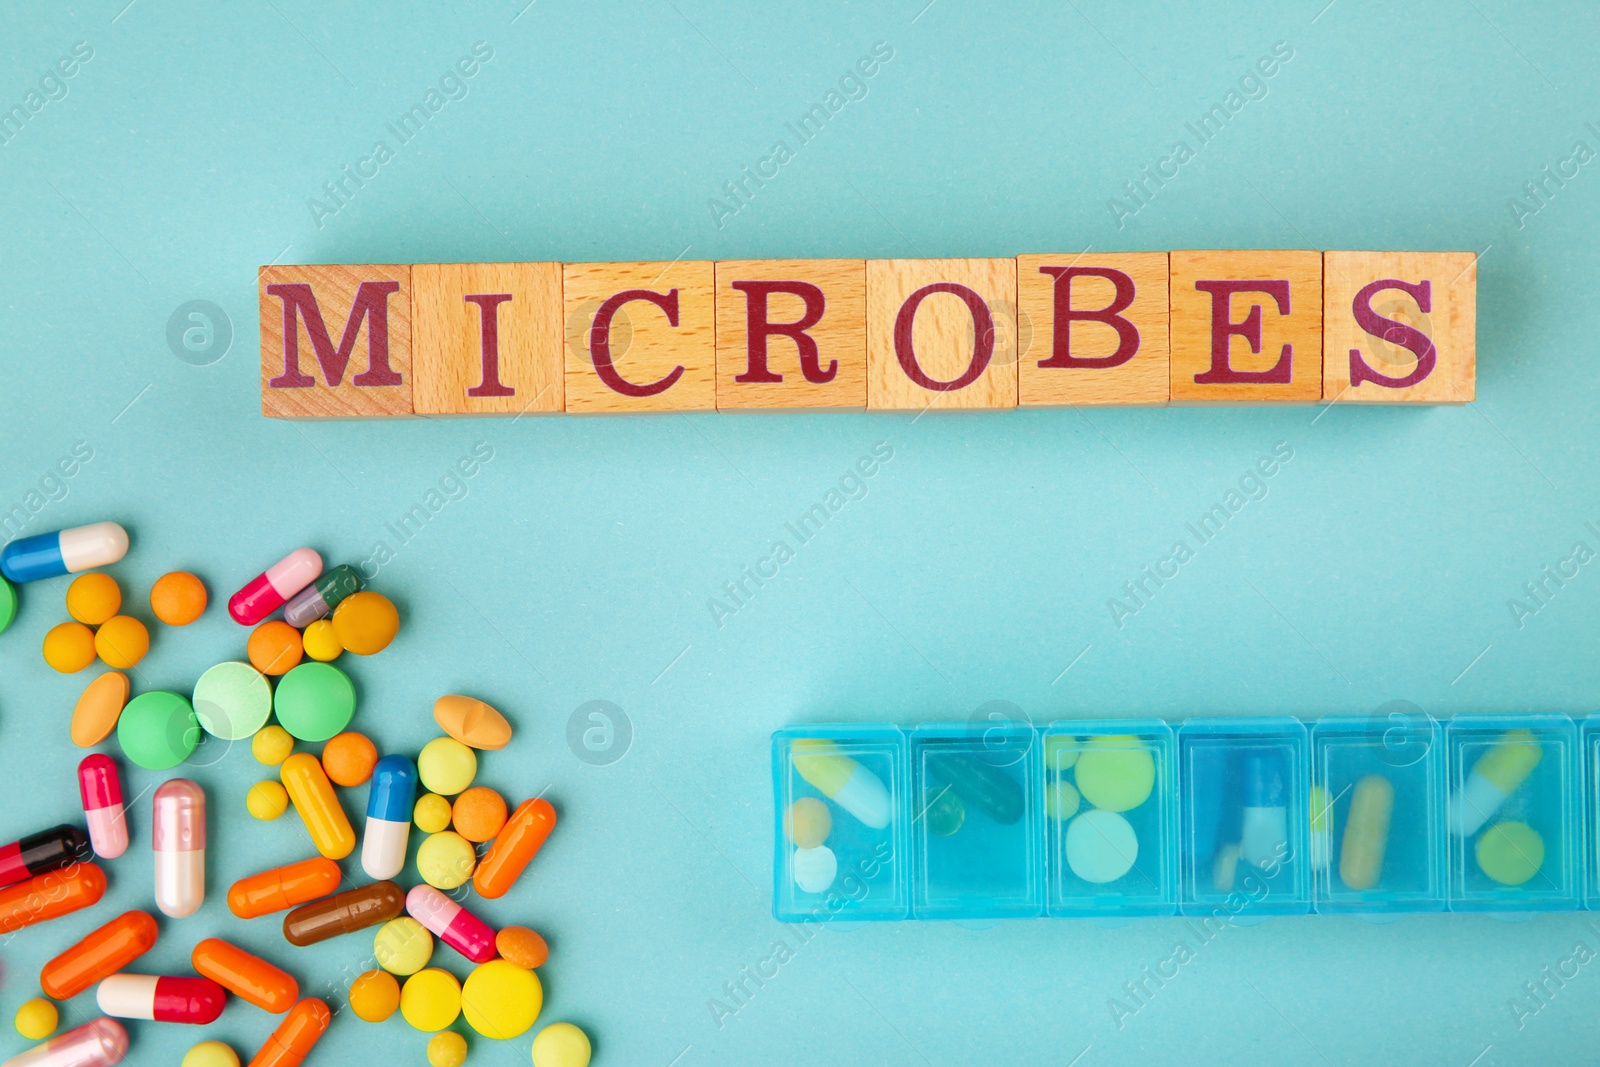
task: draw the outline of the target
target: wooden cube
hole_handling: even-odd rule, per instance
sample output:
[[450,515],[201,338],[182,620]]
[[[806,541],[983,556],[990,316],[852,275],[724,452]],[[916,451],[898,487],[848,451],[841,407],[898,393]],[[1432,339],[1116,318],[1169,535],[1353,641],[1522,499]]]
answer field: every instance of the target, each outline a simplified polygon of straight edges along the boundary
[[1100,254],[1026,255],[1017,257],[1018,318],[1027,325],[1019,369],[1019,405],[1024,406],[1166,404],[1169,398],[1168,301],[1168,256],[1165,252]]
[[418,415],[517,415],[561,412],[564,408],[562,264],[544,263],[419,264],[412,267],[412,302],[414,409]]
[[866,323],[866,273],[864,260],[749,260],[716,262],[717,360],[716,402],[719,410],[864,410],[867,400],[865,335]]
[[1012,259],[867,260],[867,321],[868,409],[881,411],[943,409],[1009,409],[1017,406],[1018,388],[1017,356],[1016,261]]
[[329,418],[409,417],[413,412],[411,341],[411,267],[406,265],[313,265],[305,266],[263,266],[259,271],[262,412],[265,417],[292,419]]
[[1475,334],[1476,254],[1469,252],[1331,252],[1324,253],[1324,400],[1345,403],[1465,403],[1475,399]]
[[714,267],[710,261],[567,264],[563,265],[566,412],[574,414],[624,413],[714,410],[716,405],[715,298]]
[[1313,402],[1322,394],[1322,256],[1316,251],[1175,251],[1170,254],[1169,296],[1170,300],[1171,402]]

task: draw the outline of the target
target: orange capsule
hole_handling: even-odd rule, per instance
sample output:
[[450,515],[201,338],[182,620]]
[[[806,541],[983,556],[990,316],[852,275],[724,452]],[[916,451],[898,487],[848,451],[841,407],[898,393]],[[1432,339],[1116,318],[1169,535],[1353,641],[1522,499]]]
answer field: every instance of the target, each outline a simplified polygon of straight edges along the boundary
[[381,881],[340,893],[297,908],[285,917],[283,927],[284,936],[292,944],[301,947],[383,923],[402,914],[405,909],[405,892],[392,881]]
[[328,895],[336,891],[342,879],[339,867],[333,860],[319,856],[258,873],[235,882],[228,892],[229,909],[238,917],[247,919],[291,908]]
[[57,918],[96,904],[103,897],[107,884],[104,872],[95,864],[85,862],[74,864],[61,870],[46,873],[0,890],[0,933],[11,933],[30,925]]
[[295,1004],[284,1019],[249,1063],[248,1067],[300,1067],[330,1024],[331,1013],[326,1003],[318,998],[306,998]]
[[556,812],[549,802],[540,797],[521,803],[510,817],[477,867],[473,879],[474,887],[481,896],[491,899],[499,898],[508,891],[541,848],[556,824]]
[[152,947],[157,940],[158,930],[155,919],[145,911],[132,909],[95,930],[44,965],[40,975],[41,989],[55,1000],[69,999],[105,978],[117,973]]
[[280,1014],[288,1010],[298,997],[299,986],[293,977],[274,965],[221,939],[209,938],[197,943],[191,954],[192,965],[199,974],[214,981],[235,995],[271,1013]]

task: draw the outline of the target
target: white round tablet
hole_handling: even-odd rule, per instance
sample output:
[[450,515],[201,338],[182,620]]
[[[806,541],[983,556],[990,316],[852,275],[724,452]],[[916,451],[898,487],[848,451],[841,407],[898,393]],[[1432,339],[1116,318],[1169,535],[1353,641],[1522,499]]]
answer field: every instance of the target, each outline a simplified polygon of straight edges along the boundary
[[1136,834],[1127,820],[1115,812],[1100,810],[1090,810],[1076,816],[1067,827],[1065,850],[1068,864],[1075,875],[1087,882],[1106,883],[1117,880],[1131,869],[1137,857],[1138,845]]
[[820,893],[826,891],[832,884],[837,873],[837,860],[831,849],[824,845],[819,847],[795,849],[791,865],[792,875],[797,886],[803,891],[809,893]]

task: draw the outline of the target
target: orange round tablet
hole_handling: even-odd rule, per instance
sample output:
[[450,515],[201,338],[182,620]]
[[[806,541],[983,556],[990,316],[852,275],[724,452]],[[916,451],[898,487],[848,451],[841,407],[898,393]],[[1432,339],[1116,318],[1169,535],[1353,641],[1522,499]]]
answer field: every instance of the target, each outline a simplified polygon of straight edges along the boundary
[[250,662],[260,672],[267,675],[281,675],[298,665],[303,655],[303,646],[300,632],[288,623],[280,620],[273,620],[261,624],[252,633],[248,641],[247,650]]
[[334,784],[345,787],[355,787],[366,783],[371,778],[378,756],[374,743],[362,734],[354,732],[343,732],[328,740],[321,757],[325,773]]
[[69,615],[78,622],[98,627],[120,611],[122,597],[119,585],[111,575],[101,572],[90,572],[75,578],[69,586],[66,595],[66,605]]
[[507,805],[502,795],[487,787],[471,787],[458,795],[452,807],[452,824],[457,833],[470,842],[481,843],[492,840],[500,831],[507,819]]
[[548,960],[548,946],[542,936],[531,929],[520,926],[506,926],[499,931],[495,939],[496,950],[502,958],[516,966],[531,970],[541,966]]
[[136,666],[144,657],[149,650],[150,640],[147,628],[136,619],[123,615],[116,615],[104,622],[96,633],[95,646],[98,657],[110,667],[125,670]]
[[184,626],[196,621],[207,607],[207,591],[200,579],[188,572],[177,571],[165,574],[153,584],[150,594],[150,606],[157,619],[170,626]]

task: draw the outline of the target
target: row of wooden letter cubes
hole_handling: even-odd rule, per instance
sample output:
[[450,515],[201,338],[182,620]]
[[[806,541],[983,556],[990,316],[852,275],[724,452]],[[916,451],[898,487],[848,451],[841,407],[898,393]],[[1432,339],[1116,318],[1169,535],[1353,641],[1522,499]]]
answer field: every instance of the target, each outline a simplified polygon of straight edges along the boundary
[[1455,403],[1474,400],[1476,259],[1470,252],[1176,251],[1018,256],[1013,259],[683,261],[670,262],[268,266],[260,269],[262,405],[269,418],[327,418],[788,409],[909,411],[1123,404],[1301,402]]

